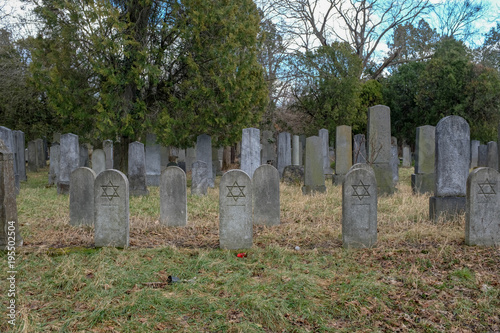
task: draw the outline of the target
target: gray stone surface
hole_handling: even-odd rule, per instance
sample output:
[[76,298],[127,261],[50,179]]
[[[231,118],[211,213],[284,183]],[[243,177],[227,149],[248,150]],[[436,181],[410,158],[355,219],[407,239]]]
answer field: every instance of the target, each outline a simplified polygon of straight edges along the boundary
[[60,142],[59,172],[57,182],[57,194],[69,194],[70,178],[71,172],[79,167],[80,158],[79,155],[79,145],[78,136],[69,132],[68,134],[61,135]]
[[290,133],[285,132],[281,132],[278,136],[278,150],[277,163],[278,167],[277,168],[282,176],[283,171],[286,166],[291,165],[291,138]]
[[300,165],[303,166],[305,165],[305,161],[306,153],[305,155],[306,141],[306,135],[300,135],[299,138],[300,143],[299,150],[299,155]]
[[52,143],[59,143],[60,145],[60,141],[61,133],[55,132],[54,131],[53,136]]
[[464,213],[466,208],[466,197],[451,196],[439,197],[433,196],[429,198],[429,205],[430,219],[435,222],[442,221],[444,222]]
[[262,137],[261,141],[262,147],[262,151],[261,164],[270,164],[274,166],[277,166],[276,143],[276,141],[273,135],[273,133],[274,132],[265,130],[266,131],[262,131]]
[[35,141],[29,141],[28,144],[27,153],[28,167],[28,171],[32,172],[36,172],[38,171],[37,154],[36,149],[36,145]]
[[465,232],[465,242],[467,245],[490,246],[500,246],[500,187],[500,175],[496,169],[488,168],[477,168],[472,171],[469,176],[467,182],[467,198],[466,209]]
[[160,159],[161,169],[164,170],[167,166],[169,162],[169,147],[161,146],[160,147]]
[[480,144],[480,141],[476,140],[471,140],[471,145],[470,160],[470,168],[473,168],[478,167],[478,148]]
[[242,130],[241,152],[240,169],[246,173],[252,178],[255,171],[261,164],[261,151],[260,134],[260,130],[256,128],[246,128]]
[[182,227],[187,225],[187,195],[186,174],[181,168],[174,166],[170,166],[161,172],[160,191],[160,222],[162,225],[174,227]]
[[46,166],[45,154],[44,147],[44,143],[43,139],[40,138],[35,140],[36,150],[36,154],[37,164],[38,168],[45,168]]
[[488,150],[487,145],[479,145],[478,148],[478,162],[477,166],[480,167],[487,167],[488,161]]
[[279,186],[280,180],[279,173],[276,168],[271,165],[261,165],[256,170],[252,179],[253,197],[253,223],[256,225],[261,225],[272,226],[280,224],[280,190]]
[[80,167],[73,171],[70,176],[70,202],[69,206],[70,216],[70,225],[77,226],[83,225],[86,226],[94,226],[94,212],[95,214],[94,203],[94,185],[96,174],[93,170],[87,167]]
[[146,173],[145,152],[144,145],[141,143],[136,141],[129,144],[128,161],[128,170],[129,192],[131,196],[140,196],[149,194],[146,183]]
[[411,166],[411,151],[409,146],[405,145],[404,145],[402,149],[402,155],[403,153],[402,159],[403,157],[402,166],[402,167],[406,168],[410,168]]
[[252,247],[253,241],[252,204],[252,182],[249,176],[244,172],[240,170],[230,170],[223,175],[220,183],[219,194],[219,235],[220,247],[223,249],[247,249]]
[[81,144],[79,148],[79,167],[89,167],[89,153],[87,144]]
[[60,170],[60,144],[56,142],[51,145],[50,150],[49,171],[49,175],[48,184],[51,185],[56,185],[57,183],[58,177]]
[[333,169],[331,168],[329,154],[329,133],[327,129],[320,129],[318,135],[321,139],[322,145],[323,167],[325,176],[326,175],[332,175],[333,173]]
[[146,137],[145,155],[146,165],[146,186],[160,186],[161,165],[160,145],[156,143],[156,134],[148,133]]
[[316,192],[326,192],[324,169],[323,146],[322,139],[317,136],[313,136],[306,139],[306,158],[304,170],[304,185],[302,189],[303,194],[312,194]]
[[497,142],[493,141],[491,141],[487,143],[487,167],[491,168],[495,170],[498,170],[499,165],[498,156],[498,151]]
[[[0,250],[5,250],[12,251],[12,247],[18,247],[22,246],[23,242],[19,229],[17,212],[16,193],[14,169],[14,155],[7,147],[1,138],[0,141]],[[14,231],[15,239],[10,238],[12,230]]]
[[104,140],[103,143],[103,150],[105,154],[105,169],[113,169],[114,167],[114,160],[113,141],[111,140]]
[[0,138],[4,143],[9,152],[12,153],[13,159],[14,160],[13,164],[13,168],[15,183],[15,187],[17,190],[20,188],[19,183],[19,178],[18,165],[16,161],[17,159],[17,150],[15,144],[13,131],[10,129],[6,127],[2,126],[0,126]]
[[212,188],[214,187],[214,182],[212,166],[212,149],[211,138],[209,135],[203,134],[197,137],[196,150],[196,160],[199,161],[205,162],[208,170],[207,175],[208,186]]
[[16,154],[14,155],[20,182],[24,182],[27,181],[26,169],[25,156],[25,134],[21,131],[15,130],[11,133],[13,133],[14,145],[16,150]]
[[335,175],[333,178],[335,185],[341,185],[344,177],[352,166],[352,130],[350,126],[343,125],[341,126],[337,126],[336,131],[336,138],[335,142],[336,146],[335,153]]
[[92,154],[92,159],[91,164],[92,162],[92,168],[96,174],[97,175],[101,173],[102,171],[106,170],[106,156],[104,150],[100,149],[95,149]]
[[202,195],[206,195],[208,186],[208,180],[209,178],[208,173],[209,171],[205,162],[201,161],[197,161],[192,164],[192,175],[191,190],[191,194],[200,196]]
[[414,194],[431,194],[435,192],[435,173],[424,173],[420,174],[411,174],[411,184],[412,190]]
[[97,175],[94,185],[95,223],[94,239],[96,247],[115,247],[124,248],[129,246],[129,183],[125,174],[117,170],[112,169],[108,169]]
[[292,165],[296,166],[300,165],[300,158],[299,154],[300,148],[300,137],[297,135],[293,135],[292,140]]
[[416,132],[415,160],[415,174],[421,174],[434,173],[435,163],[435,127],[428,125],[417,127]]
[[291,165],[286,167],[285,166],[281,180],[284,183],[288,185],[302,185],[304,181],[304,166],[297,166]]
[[196,149],[194,148],[187,148],[186,151],[186,160],[185,158],[186,166],[186,170],[187,172],[191,171],[192,165],[192,164],[196,162]]
[[357,134],[355,135],[354,135],[353,156],[353,163],[366,163],[367,159],[366,158],[367,154],[366,147],[366,139],[364,134]]
[[179,163],[181,162],[185,162],[186,158],[186,150],[184,149],[179,149],[178,154],[177,162]]
[[375,245],[377,241],[377,189],[376,178],[374,173],[362,168],[357,168],[347,172],[342,188],[342,235],[343,247],[348,248],[360,248],[371,247]]
[[399,165],[400,161],[398,155],[398,149],[397,140],[394,136],[391,139],[391,163],[390,163],[392,171],[393,178],[393,182],[394,186],[399,182]]
[[355,163],[357,164],[353,164],[349,170],[350,171],[351,171],[355,169],[362,169],[367,170],[375,175],[375,173],[372,167],[369,165],[365,163]]

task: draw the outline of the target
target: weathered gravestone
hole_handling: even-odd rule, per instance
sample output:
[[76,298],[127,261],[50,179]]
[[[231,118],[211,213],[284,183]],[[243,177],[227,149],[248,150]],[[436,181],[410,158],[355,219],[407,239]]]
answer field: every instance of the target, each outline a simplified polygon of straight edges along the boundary
[[19,229],[17,211],[14,166],[14,155],[8,149],[4,142],[0,138],[0,250],[5,250],[12,251],[16,247],[22,246],[23,240],[20,234]]
[[17,152],[17,148],[15,144],[14,132],[8,128],[0,126],[0,140],[4,140],[3,141],[9,152],[11,152],[14,160],[13,165],[14,178],[15,182],[16,194],[20,193],[19,192],[20,186],[20,180],[17,160],[18,160]]
[[196,160],[199,161],[205,162],[208,170],[207,175],[208,186],[212,188],[214,187],[213,169],[212,158],[212,153],[211,136],[204,134],[197,136],[196,151]]
[[478,167],[478,148],[480,144],[480,141],[476,140],[471,140],[470,165],[469,169],[470,168],[473,168]]
[[355,169],[363,169],[367,170],[375,175],[373,168],[371,168],[368,164],[364,163],[356,163],[351,167],[349,171],[351,171]]
[[487,167],[491,168],[495,170],[498,170],[499,163],[498,158],[498,151],[497,142],[491,141],[487,143]]
[[278,136],[278,154],[277,158],[278,160],[277,164],[278,166],[277,168],[281,176],[285,167],[291,164],[291,140],[290,133],[285,132],[281,132]]
[[306,157],[304,171],[304,185],[302,189],[303,194],[312,194],[316,192],[322,193],[326,191],[324,169],[324,162],[322,150],[323,146],[322,139],[317,136],[313,136],[306,139]]
[[476,168],[470,174],[467,181],[467,198],[466,211],[465,234],[465,243],[468,245],[491,246],[496,246],[500,245],[500,183],[500,175],[497,170],[490,168]]
[[130,189],[130,195],[135,196],[141,196],[149,194],[146,184],[146,175],[145,154],[144,145],[141,143],[136,141],[129,144],[128,161],[128,177]]
[[36,150],[36,156],[37,164],[38,168],[45,168],[46,166],[45,154],[44,147],[44,140],[40,138],[35,140]]
[[417,127],[416,132],[415,161],[414,172],[411,176],[411,184],[413,192],[421,194],[434,192],[435,182],[435,126],[426,125],[425,126]]
[[162,171],[160,183],[160,224],[167,226],[178,227],[186,226],[187,222],[187,199],[186,176],[185,172],[177,166],[171,166]]
[[61,135],[60,142],[59,172],[57,182],[57,194],[69,194],[70,180],[70,176],[71,172],[79,167],[79,147],[78,136],[74,134],[69,133],[67,134]]
[[223,175],[220,183],[219,192],[219,235],[220,247],[223,249],[244,249],[251,248],[253,243],[252,203],[252,182],[249,176],[244,172],[240,170],[230,170]]
[[272,226],[280,224],[280,193],[279,186],[280,180],[279,173],[276,168],[271,165],[262,165],[257,168],[252,179],[253,197],[253,224],[260,225]]
[[96,174],[97,175],[106,170],[106,156],[104,151],[100,149],[95,149],[92,154],[92,168]]
[[70,176],[70,203],[69,207],[70,213],[70,225],[77,226],[83,225],[86,226],[94,226],[95,211],[94,207],[94,185],[96,174],[93,170],[87,167],[80,167],[73,171]]
[[321,139],[322,147],[323,164],[324,174],[327,175],[331,175],[333,174],[333,170],[330,165],[329,150],[329,133],[327,129],[320,129],[318,135]]
[[276,143],[272,131],[264,130],[266,131],[262,131],[262,137],[261,141],[262,147],[262,151],[261,164],[270,164],[274,166],[278,165],[277,164],[276,147]]
[[487,167],[488,161],[488,149],[487,145],[481,145],[481,143],[478,147],[478,167]]
[[292,165],[297,166],[301,165],[300,164],[300,158],[299,154],[300,150],[300,137],[297,135],[293,135],[292,140]]
[[36,172],[38,171],[37,154],[36,149],[36,145],[35,141],[29,141],[28,144],[27,154],[28,162],[28,170],[31,172]]
[[51,145],[50,150],[49,171],[49,175],[48,184],[51,185],[56,185],[57,183],[58,177],[60,170],[60,144],[56,142]]
[[354,136],[353,157],[353,162],[354,164],[359,163],[365,163],[367,162],[366,153],[367,155],[366,148],[366,139],[364,134],[357,134],[355,135]]
[[398,155],[398,151],[397,138],[395,137],[391,137],[391,164],[393,181],[394,187],[399,181],[399,165],[400,161]]
[[146,186],[160,186],[161,165],[160,145],[156,143],[156,135],[148,132],[146,139],[145,153],[146,169]]
[[24,132],[18,130],[14,130],[13,132],[14,145],[16,152],[14,155],[15,161],[17,168],[18,178],[16,178],[16,185],[19,189],[19,182],[23,182],[27,181],[26,169],[25,156],[25,136]]
[[411,151],[409,146],[407,145],[403,145],[402,151],[403,155],[403,158],[402,167],[406,168],[410,168],[411,166]]
[[125,174],[117,170],[112,169],[108,169],[97,175],[94,185],[95,223],[95,228],[94,239],[96,247],[104,247],[106,246],[124,248],[129,246],[129,183]]
[[89,167],[89,155],[88,148],[87,144],[81,144],[79,148],[79,166],[82,167]]
[[260,130],[255,128],[246,128],[242,130],[241,152],[240,169],[246,173],[252,178],[255,171],[260,165],[261,154],[260,143]]
[[105,156],[105,169],[113,169],[114,167],[114,158],[113,141],[111,140],[104,140],[103,143],[103,149]]
[[341,185],[345,176],[349,170],[352,165],[352,131],[350,126],[343,125],[341,126],[337,126],[336,131],[335,167],[335,174],[333,177],[333,184],[337,185]]
[[377,185],[374,171],[359,167],[353,169],[346,174],[342,187],[342,233],[343,247],[348,248],[358,248],[371,247],[375,245],[377,241]]
[[430,198],[430,219],[436,222],[442,217],[446,219],[451,218],[465,211],[466,197],[466,184],[469,172],[470,146],[470,132],[468,123],[462,118],[458,116],[449,116],[440,120],[436,126],[435,171],[435,195]]
[[209,171],[206,163],[202,161],[197,161],[192,164],[192,171],[191,194],[193,195],[197,195],[199,196],[207,194],[208,184],[208,177],[209,179],[208,173]]
[[305,165],[305,161],[306,153],[305,155],[306,141],[306,135],[300,135],[299,138],[299,162],[301,166],[303,166]]

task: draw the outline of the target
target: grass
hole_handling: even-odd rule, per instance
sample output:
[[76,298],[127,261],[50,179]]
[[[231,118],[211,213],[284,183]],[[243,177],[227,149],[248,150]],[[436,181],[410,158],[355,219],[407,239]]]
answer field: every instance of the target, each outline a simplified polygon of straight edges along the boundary
[[[29,181],[23,184],[17,200],[21,230],[25,243],[17,252],[17,320],[15,329],[0,319],[0,332],[353,332],[444,332],[500,332],[500,248],[467,247],[464,243],[464,216],[443,224],[433,224],[428,217],[428,197],[410,193],[410,169],[401,169],[397,194],[378,198],[378,242],[376,248],[360,250],[344,250],[341,241],[341,188],[327,184],[327,193],[303,197],[299,186],[281,185],[281,225],[274,227],[254,226],[254,247],[243,258],[236,257],[237,251],[218,250],[218,189],[210,189],[206,197],[188,197],[189,226],[182,228],[166,228],[159,224],[159,190],[150,187],[150,196],[130,199],[130,247],[123,250],[93,247],[93,229],[69,226],[69,197],[57,195],[55,187],[46,187],[47,170],[28,175]],[[0,281],[7,281],[6,254],[0,253]],[[0,316],[5,317],[8,297],[1,292],[2,309]],[[181,283],[167,284],[169,275],[181,278]]]

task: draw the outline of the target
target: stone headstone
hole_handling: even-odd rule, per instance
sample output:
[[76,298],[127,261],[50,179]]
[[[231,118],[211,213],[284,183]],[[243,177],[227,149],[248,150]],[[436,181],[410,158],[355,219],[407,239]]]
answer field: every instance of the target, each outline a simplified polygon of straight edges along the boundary
[[204,134],[197,136],[196,151],[196,157],[197,161],[201,161],[206,163],[208,171],[207,173],[208,175],[208,186],[212,188],[214,187],[214,182],[212,166],[212,153],[211,136]]
[[160,145],[156,143],[156,135],[148,132],[146,139],[145,153],[146,167],[146,186],[160,186],[161,165]]
[[246,128],[242,130],[241,153],[240,168],[252,178],[255,171],[261,164],[260,131],[259,129],[255,128]]
[[106,170],[106,157],[105,152],[101,149],[95,149],[92,154],[92,168],[96,174],[97,175]]
[[300,148],[300,139],[298,135],[293,135],[292,140],[292,165],[297,166],[301,165],[300,164],[300,158],[299,154]]
[[366,163],[367,159],[366,158],[367,151],[366,153],[366,139],[364,134],[357,134],[355,135],[354,136],[353,157],[353,162],[354,164],[359,163]]
[[262,147],[262,152],[261,165],[266,164],[270,164],[274,166],[278,165],[277,164],[276,147],[276,143],[272,131],[264,130],[266,131],[262,131],[262,137],[261,141]]
[[[213,179],[215,180],[217,176],[221,176],[222,174],[221,170],[222,166],[222,155],[221,157],[219,153],[221,150],[221,148],[217,149],[212,149],[212,169]],[[260,163],[260,150],[259,152],[259,156],[257,164],[258,163]]]
[[368,124],[367,147],[367,157],[375,172],[376,176],[378,189],[377,190],[379,194],[392,194],[395,190],[394,185],[393,170],[391,166],[391,160],[392,156],[391,151],[391,131],[390,108],[381,104],[368,109]]
[[300,165],[303,166],[305,165],[305,159],[306,153],[305,155],[306,139],[306,135],[300,135],[299,138],[300,143],[299,148],[299,155]]
[[478,167],[487,167],[488,161],[488,150],[487,145],[479,145],[478,148]]
[[38,171],[37,154],[36,149],[36,145],[35,141],[31,141],[29,142],[28,143],[28,150],[27,148],[28,154],[27,153],[28,163],[28,171],[32,172],[36,172]]
[[299,185],[303,184],[304,180],[304,168],[305,167],[301,166],[290,165],[290,166],[285,167],[281,180],[284,183],[288,185]]
[[291,138],[290,133],[286,132],[281,132],[278,136],[278,154],[277,158],[278,160],[277,164],[278,166],[277,168],[281,176],[283,173],[283,171],[286,166],[291,165]]
[[253,223],[256,225],[261,225],[272,226],[280,224],[280,191],[279,186],[280,180],[279,173],[276,168],[271,165],[262,165],[258,168],[257,168],[252,179],[253,197]]
[[87,167],[80,167],[73,171],[70,176],[70,203],[69,207],[70,213],[70,225],[77,226],[83,225],[86,226],[94,226],[94,185],[96,174],[93,170]]
[[60,141],[61,133],[55,132],[54,131],[53,136],[52,143],[59,143],[60,145]]
[[73,171],[79,167],[80,160],[78,136],[69,132],[68,134],[61,135],[60,142],[60,148],[59,171],[57,182],[57,194],[69,194],[70,179],[70,175]]
[[82,167],[89,167],[89,155],[88,148],[87,144],[81,144],[79,148],[79,166]]
[[252,204],[252,182],[249,176],[244,172],[240,170],[230,170],[223,175],[220,183],[219,192],[219,233],[220,247],[223,249],[247,249],[252,247],[253,241]]
[[403,158],[402,167],[406,168],[410,168],[411,166],[411,151],[409,146],[407,145],[403,145],[402,154],[403,152]]
[[222,170],[228,170],[231,164],[231,147],[224,147],[223,151],[223,155]]
[[437,125],[435,137],[436,141],[435,156],[435,195],[430,198],[430,219],[436,222],[440,217],[451,218],[465,210],[466,183],[468,178],[470,158],[470,132],[468,123],[462,118],[458,116],[449,116],[440,120]]
[[500,175],[497,170],[490,168],[484,168],[480,167],[473,170],[470,174],[467,181],[467,198],[466,211],[465,234],[465,242],[467,245],[490,246],[496,246],[500,245],[500,191],[499,187],[500,183]]
[[177,162],[179,163],[181,162],[185,162],[186,158],[186,149],[179,149],[178,154]]
[[391,137],[391,160],[390,164],[392,170],[393,182],[394,187],[399,181],[399,165],[400,161],[398,155],[398,149],[397,140],[395,137]]
[[206,163],[202,161],[197,161],[192,164],[192,177],[191,190],[191,194],[200,196],[202,195],[206,195],[208,186],[208,180],[209,178],[208,173],[209,171]]
[[336,127],[336,147],[335,151],[336,155],[335,162],[335,174],[333,178],[333,183],[336,185],[341,185],[345,176],[349,170],[352,165],[352,131],[350,126],[343,125]]
[[329,133],[327,129],[320,129],[319,131],[319,135],[317,135],[321,138],[322,146],[323,164],[324,174],[327,175],[331,175],[333,174],[333,170],[330,165],[329,152]]
[[498,158],[498,151],[497,142],[491,141],[487,143],[487,167],[491,168],[495,170],[498,170],[499,163]]
[[[0,250],[14,251],[11,249],[22,246],[23,242],[19,229],[17,212],[16,193],[14,169],[14,155],[6,146],[2,139],[0,139]],[[10,238],[13,236],[11,232],[14,232],[14,239]]]
[[164,170],[169,162],[169,147],[161,146],[160,147],[160,162],[162,170]]
[[124,248],[129,246],[129,183],[125,174],[117,170],[112,169],[108,169],[97,175],[94,185],[95,222],[95,230],[94,239],[96,247],[106,247],[104,246]]
[[54,142],[50,148],[49,172],[49,176],[48,183],[50,185],[56,185],[59,176],[60,168],[60,145],[58,142]]
[[185,158],[186,164],[186,170],[187,172],[191,171],[192,166],[196,161],[196,149],[194,148],[187,148],[186,151],[186,160]]
[[346,174],[342,188],[342,235],[343,247],[348,248],[358,248],[371,247],[375,245],[377,241],[377,187],[375,173],[371,171],[361,168],[357,168],[350,171]]
[[114,167],[114,160],[113,141],[111,140],[104,140],[103,143],[103,149],[105,156],[105,169],[113,169]]
[[187,199],[186,176],[185,172],[177,166],[171,166],[162,171],[160,185],[160,224],[167,226],[180,226],[178,227],[186,226],[187,222]]
[[356,163],[351,167],[349,171],[351,171],[355,169],[363,169],[367,170],[375,175],[373,168],[368,165],[369,164],[363,163]]
[[322,193],[326,191],[324,170],[323,147],[323,143],[321,138],[317,136],[313,136],[306,139],[306,158],[304,170],[304,185],[302,189],[303,194],[312,194],[316,192]]
[[414,172],[411,176],[411,185],[413,192],[421,194],[434,192],[435,182],[434,166],[435,162],[435,126],[426,125],[425,126],[417,127],[416,132],[415,161]]
[[15,158],[15,162],[17,166],[17,170],[19,175],[19,182],[23,182],[27,181],[26,169],[25,156],[25,135],[23,131],[13,130],[14,145],[16,150]]
[[146,171],[145,152],[144,145],[141,143],[136,141],[129,144],[128,161],[128,172],[129,188],[129,192],[131,196],[141,196],[150,194],[146,185]]
[[37,160],[37,164],[38,168],[44,168],[46,167],[45,152],[44,147],[44,143],[43,139],[40,138],[35,140],[36,150]]
[[470,167],[468,168],[474,168],[478,166],[478,148],[480,144],[480,141],[476,140],[471,140],[471,148]]
[[15,185],[15,186],[17,193],[20,187],[19,182],[19,174],[17,160],[17,150],[15,145],[14,134],[12,130],[6,127],[2,126],[0,126],[0,140],[2,140],[10,153],[12,153],[13,158],[14,162],[13,162]]

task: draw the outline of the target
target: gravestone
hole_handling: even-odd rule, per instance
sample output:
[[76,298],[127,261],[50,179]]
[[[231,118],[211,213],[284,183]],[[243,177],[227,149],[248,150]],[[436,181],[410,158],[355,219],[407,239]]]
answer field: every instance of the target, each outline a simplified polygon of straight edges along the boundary
[[49,175],[48,184],[51,185],[56,185],[59,176],[60,170],[60,144],[56,142],[51,145],[50,150],[49,171]]
[[410,147],[407,145],[403,145],[402,154],[403,152],[403,158],[402,167],[406,168],[410,168],[411,166],[411,154]]
[[281,176],[285,167],[291,164],[291,140],[290,133],[284,132],[278,133],[278,154],[277,159],[278,159],[277,163],[278,167],[277,168]]
[[69,207],[70,213],[70,225],[77,226],[83,225],[84,226],[94,226],[94,212],[95,214],[94,205],[94,185],[96,174],[93,170],[87,167],[80,167],[73,171],[70,176],[70,203]]
[[280,180],[279,173],[276,168],[271,165],[262,165],[258,168],[257,168],[252,179],[253,197],[253,224],[258,225],[274,226],[280,224],[280,191],[279,186]]
[[106,157],[105,152],[101,149],[95,149],[92,154],[92,168],[96,174],[97,175],[98,175],[105,170],[106,170]]
[[325,176],[326,175],[331,175],[333,174],[333,170],[330,165],[329,150],[329,133],[327,129],[320,129],[319,131],[319,135],[318,135],[321,139],[322,145],[323,167]]
[[78,136],[69,132],[68,134],[61,135],[60,142],[59,172],[57,182],[57,194],[69,194],[70,180],[70,176],[71,172],[79,167],[79,147]]
[[341,185],[345,176],[349,170],[352,165],[352,131],[350,126],[343,125],[336,127],[336,138],[335,145],[336,143],[335,156],[335,174],[333,177],[333,185]]
[[17,167],[17,171],[19,175],[19,182],[23,182],[27,181],[26,169],[25,154],[25,136],[24,132],[18,130],[14,130],[13,132],[14,145],[16,150],[16,154],[14,154],[15,160]]
[[354,164],[359,163],[366,163],[367,159],[366,158],[366,142],[365,135],[363,134],[358,134],[354,135],[353,157],[353,162]]
[[107,247],[105,246],[124,248],[129,246],[129,183],[125,174],[117,170],[112,169],[108,169],[98,174],[94,184],[95,224],[94,239],[96,247]]
[[194,148],[187,148],[186,151],[186,160],[185,158],[186,164],[186,170],[187,172],[191,171],[192,166],[196,161],[196,149]]
[[160,158],[161,170],[163,171],[167,166],[169,162],[169,147],[160,146]]
[[299,155],[300,165],[303,166],[305,165],[305,161],[306,153],[305,155],[306,139],[306,135],[300,135],[299,138],[300,143],[299,148]]
[[363,169],[367,170],[373,174],[375,177],[375,174],[373,168],[368,165],[369,164],[363,163],[356,163],[351,167],[349,171],[351,171],[355,169]]
[[478,167],[487,167],[488,161],[488,149],[487,145],[479,145],[478,148]]
[[160,191],[160,224],[167,226],[178,227],[186,226],[187,222],[187,199],[186,176],[185,172],[177,166],[170,166],[161,172]]
[[128,155],[126,156],[121,156],[125,154],[123,154],[123,150],[124,150],[121,146],[126,144],[120,142],[117,142],[113,143],[113,149],[112,154],[113,158],[112,163],[113,161],[113,169],[120,170],[123,166],[123,168],[122,172],[126,173],[127,172],[128,164],[127,166],[128,160]]
[[191,195],[197,195],[199,196],[207,194],[208,182],[208,173],[209,171],[206,163],[202,161],[197,161],[192,164],[192,172]]
[[313,136],[306,139],[306,157],[304,171],[304,185],[302,189],[303,194],[312,194],[318,192],[322,193],[326,191],[324,170],[323,147],[323,143],[321,138],[317,136]]
[[252,202],[252,182],[249,176],[244,172],[240,170],[230,170],[223,175],[220,183],[219,192],[219,234],[220,248],[233,250],[238,249],[247,249],[252,247],[253,241]]
[[491,168],[495,170],[498,170],[499,163],[498,158],[498,151],[497,142],[491,141],[487,143],[487,167]]
[[446,219],[451,218],[465,211],[466,195],[466,184],[469,172],[470,146],[470,132],[468,123],[462,118],[458,116],[449,116],[440,120],[436,127],[435,140],[436,138],[435,159],[435,192],[434,196],[430,198],[430,219],[436,222],[442,217]]
[[260,143],[260,130],[255,128],[246,128],[242,130],[241,152],[240,169],[246,173],[252,178],[255,171],[260,165],[261,154]]
[[478,167],[478,148],[480,144],[480,141],[476,140],[471,140],[471,156],[470,167],[468,168],[473,168]]
[[298,135],[293,135],[292,140],[292,165],[297,166],[301,165],[300,164],[300,158],[299,154],[300,148],[300,139]]
[[398,151],[397,138],[393,137],[391,137],[391,163],[393,182],[394,187],[399,181],[399,165],[400,161],[398,155]]
[[228,170],[231,164],[231,147],[227,147],[229,146],[223,148],[223,155],[222,170]]
[[391,194],[395,191],[393,176],[393,170],[391,166],[391,131],[390,108],[381,104],[373,107],[368,108],[368,124],[367,147],[367,152],[368,162],[370,162],[376,175],[378,189],[377,190],[378,194]]
[[145,155],[146,167],[146,186],[160,186],[161,165],[160,145],[156,143],[156,134],[148,133],[146,137]]
[[435,183],[435,126],[425,125],[425,126],[417,127],[416,132],[415,161],[414,172],[411,176],[411,186],[414,194],[434,193]]
[[144,145],[141,143],[136,141],[129,144],[128,161],[128,170],[129,192],[131,196],[141,196],[150,194],[146,185],[146,173],[145,152]]
[[114,169],[114,156],[113,141],[111,140],[104,140],[103,143],[103,149],[105,156],[105,169]]
[[266,164],[270,164],[274,166],[278,165],[277,164],[276,147],[276,141],[273,136],[273,132],[272,131],[264,130],[266,131],[262,131],[262,137],[261,141],[262,147],[262,152],[261,165]]
[[28,171],[33,172],[37,172],[38,170],[37,154],[36,149],[36,145],[35,141],[29,141],[28,143],[28,147],[27,151],[28,151],[27,155],[28,161]]
[[9,152],[11,152],[13,156],[13,164],[14,180],[15,184],[16,194],[18,194],[20,189],[20,181],[18,161],[19,157],[14,134],[15,131],[10,130],[10,129],[0,125],[0,140],[4,140],[3,141]]
[[43,139],[40,138],[35,140],[36,149],[36,153],[37,167],[40,168],[45,168],[46,166],[45,154],[44,147],[44,143]]
[[500,183],[500,175],[497,170],[490,168],[484,168],[480,167],[473,170],[470,174],[467,181],[467,198],[466,211],[465,234],[465,242],[467,245],[490,246],[496,246],[500,245],[500,191],[499,187]]
[[302,185],[304,181],[304,167],[302,166],[297,166],[292,165],[285,167],[281,180],[284,183],[288,185]]
[[177,162],[179,163],[181,162],[185,162],[186,158],[186,150],[184,149],[179,149],[178,154]]
[[19,229],[17,212],[16,193],[14,169],[14,155],[6,146],[2,139],[0,139],[0,250],[5,250],[12,251],[13,247],[19,247],[23,245],[23,241]]
[[211,136],[204,134],[197,136],[196,151],[196,157],[197,161],[205,162],[208,170],[207,175],[208,186],[212,188],[214,187],[213,169],[212,158],[212,153]]
[[87,144],[81,144],[79,148],[79,166],[82,167],[89,167],[89,155],[88,148]]
[[62,133],[54,132],[53,135],[52,143],[56,143],[60,144],[60,140],[61,134]]
[[371,247],[375,245],[377,241],[377,187],[375,173],[364,168],[355,168],[346,174],[342,187],[342,235],[343,247],[348,248],[360,248]]

